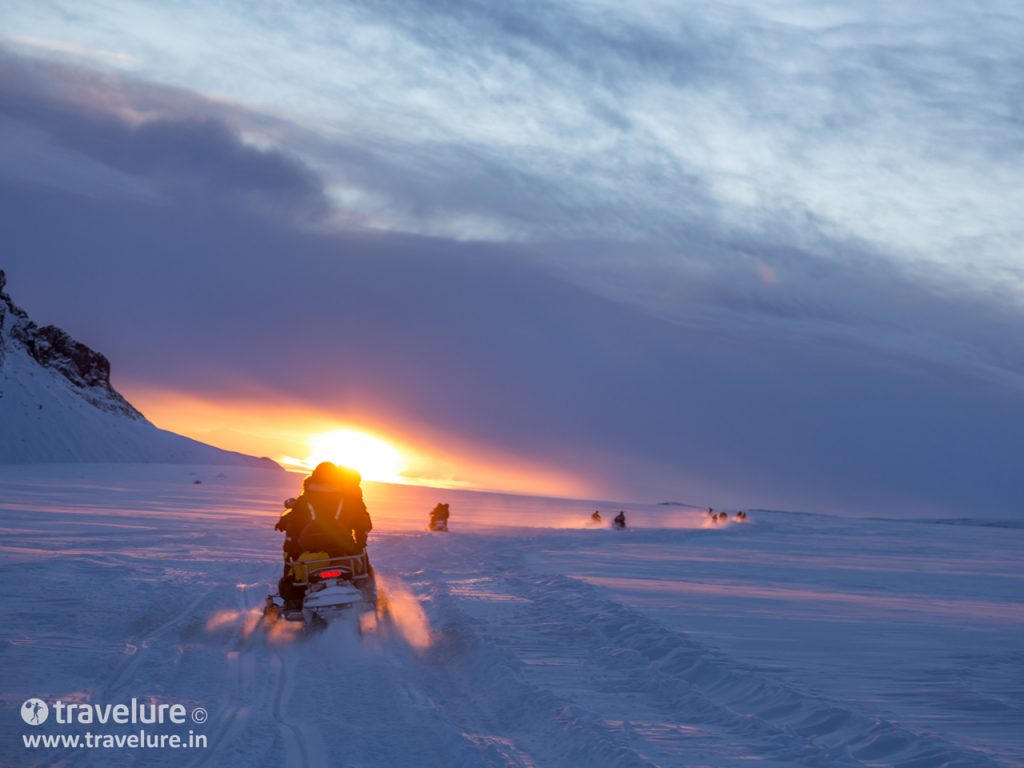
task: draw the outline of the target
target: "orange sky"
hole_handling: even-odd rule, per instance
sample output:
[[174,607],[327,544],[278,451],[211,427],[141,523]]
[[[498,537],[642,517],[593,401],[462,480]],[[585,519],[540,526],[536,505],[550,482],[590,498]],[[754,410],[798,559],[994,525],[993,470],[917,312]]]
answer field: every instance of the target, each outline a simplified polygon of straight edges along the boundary
[[401,457],[400,477],[374,477],[372,468],[356,466],[367,478],[443,487],[453,487],[570,497],[587,497],[588,489],[580,478],[502,452],[491,446],[472,443],[447,434],[437,435],[411,425],[391,424],[373,417],[354,418],[317,410],[297,401],[266,401],[256,397],[201,397],[191,394],[124,383],[119,386],[131,402],[157,426],[227,449],[270,458],[286,465],[288,457],[304,460],[312,457],[315,437],[338,430],[352,430],[380,439],[395,449]]

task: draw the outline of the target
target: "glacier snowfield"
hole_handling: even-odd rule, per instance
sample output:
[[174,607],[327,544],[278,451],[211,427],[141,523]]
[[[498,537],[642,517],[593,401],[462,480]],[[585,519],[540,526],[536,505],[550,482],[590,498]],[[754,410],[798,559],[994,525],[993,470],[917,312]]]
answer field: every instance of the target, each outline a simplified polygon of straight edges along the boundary
[[[143,465],[0,466],[4,622],[0,622],[0,765],[367,766],[520,766],[1019,766],[1024,762],[1024,526],[965,510],[961,521],[887,520],[882,509],[863,519],[752,510],[749,522],[711,526],[696,507],[604,504],[366,484],[366,497],[375,521],[369,552],[392,602],[395,620],[358,634],[342,623],[313,638],[258,623],[261,602],[280,574],[280,535],[271,530],[283,498],[297,494],[301,476],[247,468]],[[26,749],[24,733],[70,733],[87,726],[25,725],[19,712],[23,701],[34,698],[104,704],[141,700],[204,707],[209,720],[189,727],[208,738],[206,749]],[[439,500],[452,505],[451,533],[424,533],[428,510]],[[609,518],[622,506],[632,528],[622,533],[587,524],[595,505]]]

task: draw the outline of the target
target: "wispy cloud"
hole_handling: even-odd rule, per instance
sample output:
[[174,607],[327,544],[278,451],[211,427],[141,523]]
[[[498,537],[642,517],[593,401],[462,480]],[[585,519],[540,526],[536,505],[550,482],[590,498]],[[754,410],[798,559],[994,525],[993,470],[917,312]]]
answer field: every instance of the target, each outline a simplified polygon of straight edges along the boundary
[[[876,504],[951,511],[976,503],[1012,512],[1021,493],[1017,459],[1024,387],[1020,201],[1011,182],[1023,170],[1018,93],[1021,53],[1011,44],[1022,18],[1014,6],[991,3],[965,10],[946,3],[913,4],[913,10],[790,1],[773,3],[664,5],[315,4],[300,16],[219,4],[197,6],[207,36],[234,24],[214,47],[162,6],[130,5],[132,72],[5,54],[0,149],[4,229],[12,234],[8,269],[26,305],[74,327],[117,360],[132,380],[217,397],[256,383],[341,415],[360,413],[442,440],[446,436],[557,464],[603,493],[649,498],[682,489],[719,501],[860,509]],[[3,20],[13,31],[99,48],[115,47],[102,7],[71,25],[33,5],[18,7]]]
[[[199,195],[206,205],[249,205],[280,216],[290,215],[309,220],[319,220],[328,214],[329,205],[320,177],[292,155],[244,141],[238,131],[217,116],[217,106],[172,91],[157,110],[151,93],[147,104],[132,103],[131,90],[67,67],[47,65],[0,54],[0,99],[3,103],[1,114],[7,122],[5,154],[19,177],[87,193],[114,186],[118,179],[125,192],[187,201]],[[46,162],[56,153],[60,163]]]
[[55,40],[14,35],[6,37],[0,37],[0,45],[31,54],[42,55],[80,61],[84,60],[93,63],[108,63],[124,68],[129,68],[135,64],[135,59],[127,54]]
[[1024,233],[1016,181],[1024,172],[1021,102],[1024,13],[1014,2],[992,0],[967,7],[951,1],[892,4],[835,2],[561,3],[393,0],[389,2],[313,3],[298,13],[222,2],[197,6],[188,14],[162,5],[116,4],[61,14],[29,3],[9,8],[5,24],[16,34],[44,36],[91,48],[125,50],[145,77],[276,112],[320,140],[298,143],[291,150],[324,171],[328,189],[351,216],[396,230],[459,237],[515,240],[605,238],[679,245],[695,236],[755,239],[814,253],[833,241],[858,242],[894,261],[919,265],[977,284],[1019,291],[1022,281],[1018,249]]

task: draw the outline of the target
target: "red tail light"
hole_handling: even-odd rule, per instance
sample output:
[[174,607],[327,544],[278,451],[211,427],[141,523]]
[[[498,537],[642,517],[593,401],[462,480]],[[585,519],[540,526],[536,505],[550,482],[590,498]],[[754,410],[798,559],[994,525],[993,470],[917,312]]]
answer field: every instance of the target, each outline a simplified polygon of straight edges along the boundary
[[343,573],[339,568],[335,570],[321,571],[316,574],[318,578],[324,579],[333,578],[338,578],[342,577]]

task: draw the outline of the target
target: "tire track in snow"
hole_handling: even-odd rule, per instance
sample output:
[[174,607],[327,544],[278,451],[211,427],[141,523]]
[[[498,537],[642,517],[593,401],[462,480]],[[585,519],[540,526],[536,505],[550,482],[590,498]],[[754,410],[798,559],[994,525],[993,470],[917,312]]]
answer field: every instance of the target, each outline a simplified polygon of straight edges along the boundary
[[656,764],[637,751],[617,734],[608,730],[600,717],[591,710],[556,692],[531,682],[522,672],[517,663],[489,638],[467,625],[452,628],[437,652],[448,660],[448,673],[427,678],[426,687],[443,708],[445,717],[458,725],[464,736],[489,755],[488,765],[534,765],[543,766],[582,765],[621,768],[650,768]]
[[[458,632],[482,647],[493,646],[503,661],[533,687],[536,699],[560,698],[592,715],[593,730],[603,730],[638,757],[659,764],[693,763],[708,760],[715,765],[743,765],[753,758],[781,765],[838,766],[894,765],[922,767],[999,765],[984,754],[950,744],[936,734],[919,734],[801,690],[666,628],[604,595],[588,583],[562,576],[539,576],[526,570],[522,554],[529,539],[467,537],[460,542],[444,541],[447,562],[457,563],[457,571],[425,569],[415,574],[431,593],[435,619],[452,621]],[[430,543],[424,542],[418,557],[415,548],[402,546],[410,563],[429,559]],[[495,688],[488,671],[480,670],[480,682]],[[472,723],[473,712],[462,714]],[[533,723],[539,733],[546,725]],[[596,712],[615,715],[601,718]]]
[[600,671],[608,693],[634,696],[665,716],[666,720],[720,729],[731,744],[745,744],[754,755],[788,764],[839,765],[988,766],[997,765],[985,755],[956,747],[933,735],[919,735],[878,718],[866,716],[820,697],[809,695],[665,628],[620,604],[603,598],[597,587],[563,576],[523,576],[519,570],[506,583],[512,593],[529,597],[512,624],[502,624],[498,641],[528,656],[532,644],[515,626],[546,626],[544,641],[548,652],[565,653],[571,648],[584,648],[586,666]]
[[310,755],[301,729],[287,719],[287,704],[291,697],[290,676],[287,663],[279,652],[275,651],[272,658],[272,665],[276,673],[277,682],[274,690],[272,711],[274,719],[278,722],[284,749],[285,765],[294,768],[312,765]]
[[[209,747],[190,764],[194,768],[209,764],[223,765],[230,759],[237,759],[245,752],[236,748],[242,735],[248,733],[247,728],[257,724],[248,719],[265,709],[270,696],[272,685],[262,684],[257,674],[259,660],[257,656],[265,643],[261,643],[263,628],[259,625],[249,628],[245,619],[255,608],[251,596],[251,584],[237,584],[236,589],[236,604],[239,615],[243,620],[236,623],[225,662],[227,671],[227,700],[218,704],[220,717],[211,717],[208,722],[217,726],[207,732]],[[220,652],[211,642],[210,652]],[[258,580],[254,585],[263,587]]]
[[[147,631],[140,636],[133,638],[134,642],[125,644],[135,648],[134,653],[124,655],[104,683],[91,693],[91,703],[112,704],[121,702],[120,692],[127,686],[129,680],[136,682],[137,674],[144,661],[151,655],[154,643],[173,629],[194,616],[198,608],[216,591],[218,587],[209,587],[191,600],[179,611]],[[95,761],[100,764],[107,764],[104,753],[81,748],[68,754],[63,764],[70,766],[78,765]]]
[[433,582],[430,598],[435,622],[441,626],[434,645],[421,657],[407,655],[398,661],[401,676],[431,702],[434,716],[446,730],[458,736],[463,749],[468,748],[474,757],[468,764],[501,767],[581,765],[622,768],[650,768],[655,764],[636,753],[587,709],[529,682],[513,659],[490,638],[481,623],[462,611],[447,594],[442,579],[433,580],[433,574],[421,573]]
[[319,721],[335,761],[349,768],[414,765],[418,768],[483,765],[458,731],[438,716],[439,710],[435,702],[415,686],[413,670],[424,660],[404,647],[387,625],[363,638],[357,637],[353,627],[339,622],[312,640],[308,679],[315,681],[315,698],[324,712]]
[[[309,652],[310,638],[300,635],[292,645],[270,646],[272,650],[271,663],[277,673],[272,699],[272,715],[278,725],[284,747],[285,765],[291,768],[326,768],[329,764],[323,739],[314,724],[301,716],[293,717],[290,710],[296,683],[296,657]],[[306,678],[304,682],[307,692],[314,690],[324,682]]]
[[137,677],[138,669],[148,657],[152,651],[153,644],[173,629],[196,615],[198,609],[205,604],[209,604],[211,595],[219,588],[209,587],[187,602],[184,608],[137,639],[135,653],[125,658],[103,689],[104,699],[109,702],[126,686],[129,680]]
[[[270,636],[270,626],[260,619],[253,627],[247,623],[262,602],[253,598],[257,592],[245,584],[235,586],[238,617],[226,652],[229,671],[226,702],[218,703],[223,712],[216,729],[208,734],[210,749],[192,765],[222,764],[247,759],[246,754],[256,752],[253,744],[239,743],[243,737],[251,741],[255,734],[265,735],[276,725],[285,766],[317,768],[328,765],[322,738],[311,724],[292,716],[290,708],[295,688],[296,666],[295,656],[304,654],[308,639],[298,634],[287,643]],[[215,640],[210,643],[209,653],[224,653]],[[261,599],[263,583],[255,575],[257,590]],[[265,745],[269,749],[275,743],[271,741]]]
[[[606,603],[610,616],[600,627],[608,647],[620,646],[637,653],[645,672],[642,677],[647,691],[659,692],[658,682],[673,681],[696,692],[700,699],[711,703],[744,732],[753,725],[752,732],[765,734],[787,760],[794,754],[812,764],[892,765],[897,766],[971,766],[977,768],[998,765],[985,754],[955,745],[933,733],[919,734],[878,717],[866,715],[839,702],[805,692],[779,678],[766,675],[726,655],[717,652],[646,619],[618,603]],[[563,577],[551,577],[551,581],[538,580],[539,587],[548,597],[548,610],[554,610],[553,591],[575,593],[576,600],[561,601],[558,610],[563,612],[567,603],[588,609],[598,597],[599,591],[590,585]],[[664,697],[675,712],[684,711],[690,697],[674,698],[671,691]]]

